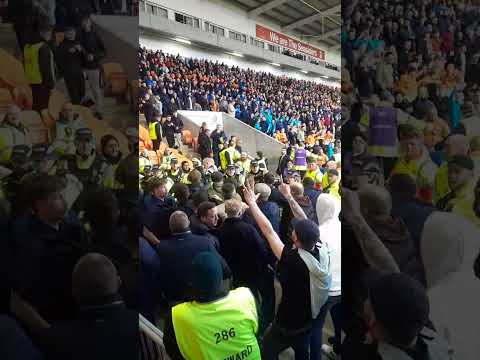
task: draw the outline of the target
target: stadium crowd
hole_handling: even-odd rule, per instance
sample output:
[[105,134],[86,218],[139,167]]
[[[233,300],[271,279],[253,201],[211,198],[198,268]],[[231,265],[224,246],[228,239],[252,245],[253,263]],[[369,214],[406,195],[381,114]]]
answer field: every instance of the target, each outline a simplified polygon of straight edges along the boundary
[[[87,13],[69,13],[72,17],[57,16],[57,26],[64,20],[65,39],[55,44],[51,14],[41,4],[57,5],[58,12],[67,1],[9,1],[2,15],[2,21],[13,23],[21,53],[17,55],[14,49],[2,48],[2,64],[16,64],[10,68],[1,68],[2,113],[0,117],[0,317],[0,359],[132,359],[138,357],[138,307],[137,292],[139,217],[136,207],[138,199],[138,127],[128,128],[125,134],[115,131],[99,120],[103,95],[99,82],[99,69],[105,50]],[[52,110],[50,97],[61,90],[57,84],[64,81],[67,85],[63,98],[70,99],[59,103],[58,113]],[[89,80],[95,111],[81,106]],[[25,92],[17,93],[11,83],[17,77],[27,88]],[[98,136],[96,124],[101,124],[106,131],[102,137]],[[2,35],[9,35],[10,27],[4,26]],[[52,124],[46,137],[47,119]]]
[[[142,314],[153,323],[164,321],[164,344],[171,359],[203,359],[242,356],[275,360],[283,350],[293,347],[296,359],[321,359],[322,349],[332,357],[339,352],[340,340],[341,250],[339,212],[340,150],[339,91],[322,85],[201,60],[183,58],[141,48],[139,52],[140,98],[141,123],[145,117],[139,167],[142,179],[144,236],[140,239],[141,288]],[[204,122],[200,128],[193,156],[186,157],[191,151],[182,144],[184,125],[178,110],[223,111],[269,135],[273,135],[285,144],[277,164],[270,164],[261,151],[250,155],[243,149],[240,134],[226,134],[221,125],[211,130]],[[326,316],[330,311],[334,325],[331,338],[322,340]],[[227,326],[219,339],[210,341],[209,333]],[[152,150],[160,154],[159,164],[152,164],[148,154]],[[221,341],[235,337],[243,331],[243,338],[230,343]],[[273,285],[278,282],[283,294],[280,301]]]
[[474,333],[478,333],[479,318],[475,314],[479,296],[466,289],[478,288],[479,245],[478,240],[480,220],[479,196],[480,138],[478,130],[480,90],[479,52],[480,30],[478,19],[480,9],[476,1],[441,1],[421,0],[408,2],[368,0],[344,2],[342,35],[342,155],[343,159],[342,188],[357,200],[367,220],[362,233],[342,218],[343,274],[343,326],[346,336],[342,349],[342,356],[375,359],[399,358],[478,359],[480,352]]

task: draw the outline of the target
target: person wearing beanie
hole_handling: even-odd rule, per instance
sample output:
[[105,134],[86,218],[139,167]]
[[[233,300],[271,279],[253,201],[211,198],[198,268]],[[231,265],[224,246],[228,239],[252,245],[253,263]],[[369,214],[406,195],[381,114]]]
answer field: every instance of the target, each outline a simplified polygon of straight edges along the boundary
[[182,303],[172,307],[172,321],[178,349],[182,357],[187,360],[199,360],[244,358],[254,360],[260,360],[260,349],[256,337],[258,329],[258,317],[255,300],[250,290],[244,287],[239,287],[229,292],[221,288],[223,275],[219,258],[210,252],[202,252],[194,256],[190,270],[194,297],[192,301]]
[[448,162],[448,184],[451,190],[451,191],[437,202],[436,206],[439,210],[456,213],[466,218],[473,224],[480,227],[480,220],[476,215],[474,209],[474,190],[475,186],[474,177],[474,162],[470,157],[462,155],[454,155]]

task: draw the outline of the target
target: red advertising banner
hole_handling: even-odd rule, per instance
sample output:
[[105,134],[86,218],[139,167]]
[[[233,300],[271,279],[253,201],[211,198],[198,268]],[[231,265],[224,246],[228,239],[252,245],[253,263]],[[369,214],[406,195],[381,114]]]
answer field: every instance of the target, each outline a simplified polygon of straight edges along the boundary
[[293,39],[285,35],[264,27],[260,25],[256,24],[256,37],[261,39],[295,51],[301,52],[305,54],[321,60],[325,60],[325,52],[319,49],[307,44]]

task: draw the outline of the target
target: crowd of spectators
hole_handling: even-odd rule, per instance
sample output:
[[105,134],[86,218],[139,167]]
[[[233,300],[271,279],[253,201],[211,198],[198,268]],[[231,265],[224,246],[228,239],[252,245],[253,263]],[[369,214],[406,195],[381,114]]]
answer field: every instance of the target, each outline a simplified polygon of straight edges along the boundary
[[160,116],[170,115],[176,110],[196,110],[224,112],[271,136],[281,132],[289,133],[293,128],[305,125],[305,137],[311,134],[321,136],[327,131],[333,133],[340,124],[340,93],[338,88],[311,81],[299,80],[283,76],[278,76],[265,72],[259,72],[252,69],[242,69],[237,66],[228,66],[222,63],[199,59],[187,58],[167,54],[159,50],[149,50],[142,48],[139,52],[139,74],[142,84],[141,98],[148,92],[153,97],[152,101],[159,102],[157,108]]
[[[63,6],[79,6],[87,2],[21,1],[8,1],[2,22],[13,22],[22,54],[15,60],[23,66],[25,80],[31,88],[33,97],[14,98],[0,118],[0,326],[0,359],[132,359],[138,356],[138,319],[136,277],[138,270],[138,175],[138,127],[128,128],[126,134],[97,136],[94,124],[102,122],[93,116],[102,94],[98,78],[100,62],[105,51],[95,30],[87,13],[69,14],[64,25],[65,40],[55,45],[51,13],[44,6],[57,5],[56,26],[66,18],[58,15]],[[60,92],[59,82],[64,81],[68,90],[63,94],[68,100],[62,104],[48,137],[32,136],[39,128],[39,122],[32,123],[29,119],[42,119],[41,111],[49,112],[49,98],[53,90]],[[97,91],[95,111],[80,106],[84,99],[85,80]],[[2,91],[11,91],[3,76],[9,71],[2,68]]]
[[344,329],[346,337],[342,347],[342,357],[381,359],[406,356],[413,358],[433,358],[425,355],[436,353],[441,358],[478,359],[480,353],[478,344],[471,334],[478,333],[478,317],[474,316],[478,296],[465,289],[478,287],[479,222],[479,160],[479,60],[480,28],[478,20],[480,9],[477,1],[451,1],[421,0],[408,2],[368,0],[343,2],[342,53],[342,111],[343,203],[346,195],[357,203],[366,220],[344,216],[342,225],[344,312]]
[[[294,349],[296,359],[320,359],[326,315],[331,312],[336,335],[324,340],[323,350],[332,356],[339,351],[340,336],[338,311],[341,294],[340,265],[341,252],[339,219],[340,197],[339,91],[321,84],[292,79],[202,60],[188,59],[142,48],[139,51],[140,111],[144,115],[153,150],[161,150],[160,163],[156,165],[149,163],[147,152],[141,156],[140,168],[144,209],[142,217],[145,232],[140,241],[142,276],[142,314],[154,324],[164,319],[164,342],[169,356],[174,359],[203,359],[233,357],[250,347],[254,358],[276,359],[279,353],[290,347]],[[180,162],[177,156],[192,152],[182,145],[183,124],[178,110],[222,111],[277,139],[285,144],[277,165],[260,152],[249,154],[243,149],[240,134],[226,134],[221,125],[211,129],[203,122],[196,140],[196,154]],[[227,325],[224,340],[240,329],[247,333],[242,341],[221,349],[203,333],[210,323],[210,329]],[[276,313],[274,304],[279,302],[274,289],[274,281],[280,282],[283,295]],[[213,327],[210,311],[217,307],[218,324]],[[186,334],[185,326],[195,327],[197,333]],[[203,274],[204,279],[188,272],[193,268]],[[213,253],[218,260],[208,260],[205,251]],[[244,301],[243,314],[234,317]],[[159,279],[154,285],[151,280],[152,273]],[[199,291],[203,296],[209,288],[207,299],[200,298]],[[208,272],[213,268],[217,268],[215,274]],[[242,327],[248,320],[249,328]]]

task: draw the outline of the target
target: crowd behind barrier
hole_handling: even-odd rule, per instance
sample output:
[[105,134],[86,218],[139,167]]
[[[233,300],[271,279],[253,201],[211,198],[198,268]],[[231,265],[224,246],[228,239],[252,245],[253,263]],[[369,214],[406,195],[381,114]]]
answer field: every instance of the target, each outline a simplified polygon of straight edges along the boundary
[[407,356],[414,358],[440,358],[477,359],[480,350],[472,334],[478,332],[478,317],[469,317],[475,310],[478,296],[465,290],[479,286],[475,271],[480,247],[478,241],[480,219],[478,174],[480,134],[477,125],[480,114],[479,50],[480,30],[478,19],[480,9],[477,1],[438,1],[424,0],[407,2],[373,1],[346,1],[342,15],[342,109],[343,205],[353,200],[364,214],[352,217],[342,211],[343,282],[345,310],[343,328],[346,335],[342,348],[342,357],[389,358]]

